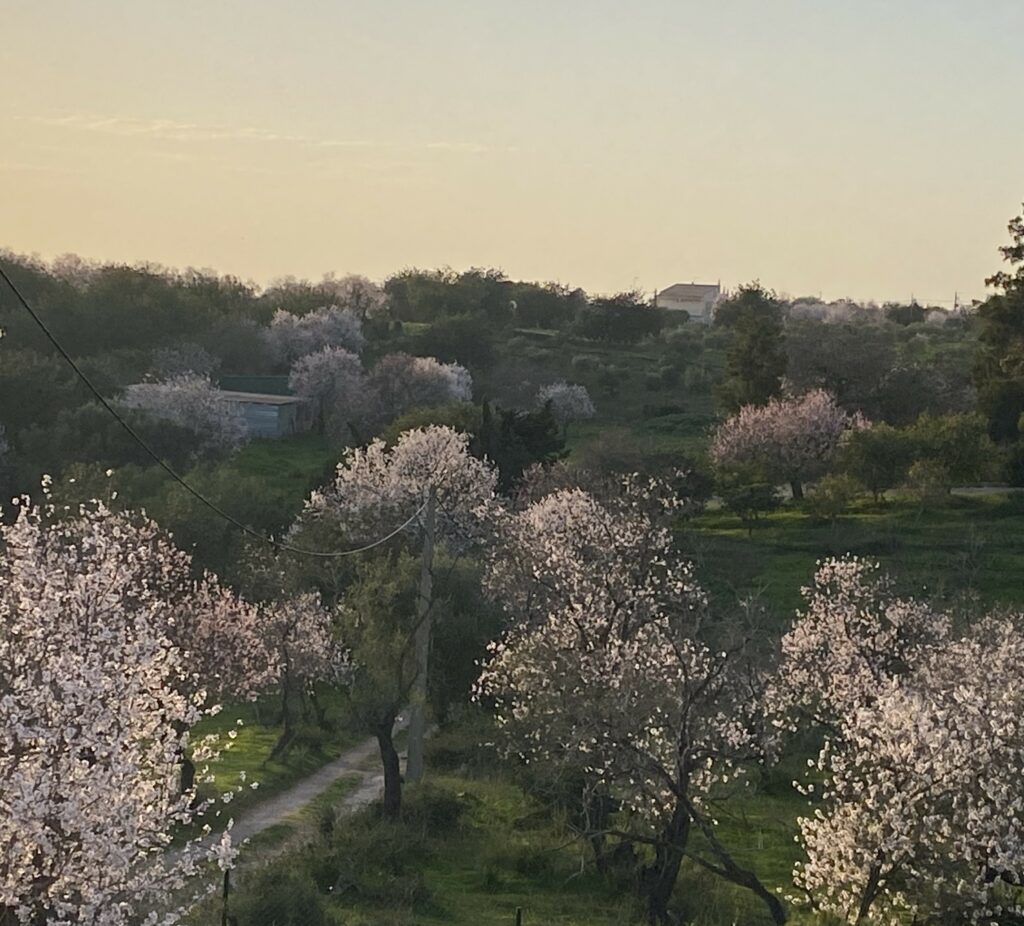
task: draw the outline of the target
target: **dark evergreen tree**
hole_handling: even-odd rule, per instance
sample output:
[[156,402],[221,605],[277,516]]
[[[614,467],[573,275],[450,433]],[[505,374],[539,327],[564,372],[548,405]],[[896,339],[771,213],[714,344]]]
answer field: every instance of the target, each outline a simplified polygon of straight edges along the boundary
[[561,431],[548,406],[532,411],[493,409],[489,403],[483,403],[481,425],[472,446],[473,452],[490,460],[499,470],[498,488],[500,492],[507,493],[518,483],[526,469],[533,464],[554,462],[564,454],[565,443]]
[[718,398],[725,410],[732,411],[749,404],[762,404],[780,393],[787,365],[783,334],[783,307],[775,293],[755,282],[741,287],[736,295],[722,302],[716,310],[715,324],[731,330],[732,338],[726,350],[726,376],[718,390]]
[[987,300],[978,310],[979,327],[978,338],[979,344],[975,362],[975,382],[980,410],[987,416],[990,437],[1001,442],[1015,442],[1019,436],[1019,421],[1024,410],[1024,214],[1011,220],[1008,226],[1012,244],[999,248],[1011,271],[1001,271],[986,280],[986,284],[997,287],[1000,291]]

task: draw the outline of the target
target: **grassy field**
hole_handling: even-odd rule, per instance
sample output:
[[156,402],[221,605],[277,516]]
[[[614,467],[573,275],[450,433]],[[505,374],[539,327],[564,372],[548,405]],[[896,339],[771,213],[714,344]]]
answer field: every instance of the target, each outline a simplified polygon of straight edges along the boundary
[[1024,589],[1019,578],[1024,568],[1024,502],[1017,496],[982,495],[967,497],[951,496],[940,505],[926,509],[907,499],[880,504],[864,501],[834,524],[817,522],[797,508],[787,508],[771,514],[754,527],[751,536],[735,515],[720,511],[708,511],[680,529],[681,548],[694,559],[700,578],[714,597],[723,602],[755,594],[782,620],[788,619],[801,602],[800,589],[811,581],[818,559],[848,553],[878,561],[895,577],[902,592],[949,602],[976,593],[984,606],[1024,605]]
[[283,439],[255,441],[245,445],[226,465],[242,476],[263,479],[283,496],[302,499],[308,494],[309,490],[328,478],[339,458],[341,452],[330,446],[324,435],[308,432]]

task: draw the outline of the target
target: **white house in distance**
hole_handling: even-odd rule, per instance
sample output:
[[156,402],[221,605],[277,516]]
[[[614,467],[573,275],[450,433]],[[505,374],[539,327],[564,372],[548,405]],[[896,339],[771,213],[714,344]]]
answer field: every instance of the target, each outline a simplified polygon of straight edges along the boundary
[[692,283],[677,283],[655,294],[654,306],[671,311],[685,311],[691,319],[708,324],[712,321],[715,307],[721,298],[721,284],[700,284]]

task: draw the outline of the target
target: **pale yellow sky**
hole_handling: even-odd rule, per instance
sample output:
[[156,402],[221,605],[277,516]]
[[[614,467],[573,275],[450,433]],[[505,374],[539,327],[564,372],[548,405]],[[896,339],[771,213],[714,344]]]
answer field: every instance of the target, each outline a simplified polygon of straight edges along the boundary
[[277,276],[360,272],[379,279],[405,266],[499,266],[515,279],[557,279],[598,293],[696,279],[734,284],[755,278],[791,295],[941,301],[983,295],[982,279],[996,269],[1006,222],[1024,200],[1024,122],[1018,117],[1024,62],[1024,5],[1017,0],[718,0],[713,4],[683,0],[516,0],[375,0],[371,2],[238,0],[1,2],[4,38],[0,51],[0,245],[21,252],[210,267],[264,283]]

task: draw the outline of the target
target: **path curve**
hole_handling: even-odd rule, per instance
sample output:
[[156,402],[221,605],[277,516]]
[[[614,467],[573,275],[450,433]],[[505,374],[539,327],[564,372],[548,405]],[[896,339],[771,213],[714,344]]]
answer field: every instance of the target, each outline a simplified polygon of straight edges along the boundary
[[[379,798],[383,790],[383,773],[373,761],[378,755],[378,744],[375,738],[368,738],[359,744],[346,750],[338,757],[284,791],[246,810],[234,822],[231,832],[232,842],[238,846],[276,825],[289,822],[339,779],[354,776],[360,779],[358,786],[339,801],[339,809],[353,810],[366,806]],[[406,727],[407,721],[400,717],[395,726],[396,735]]]

